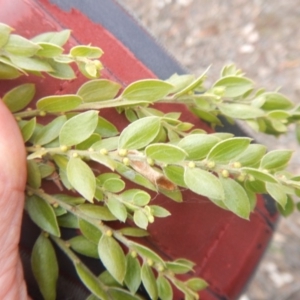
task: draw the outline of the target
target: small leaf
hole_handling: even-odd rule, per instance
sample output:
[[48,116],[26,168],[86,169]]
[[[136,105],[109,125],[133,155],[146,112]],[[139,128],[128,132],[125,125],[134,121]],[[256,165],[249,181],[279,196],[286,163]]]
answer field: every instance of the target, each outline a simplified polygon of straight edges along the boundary
[[262,171],[254,168],[250,168],[246,167],[247,168],[242,168],[241,171],[245,171],[247,173],[251,175],[256,179],[262,181],[264,181],[272,183],[277,183],[277,181],[273,175],[272,177],[272,175]]
[[40,59],[28,57],[23,57],[17,56],[10,54],[9,57],[13,64],[17,66],[18,68],[30,71],[37,72],[49,72],[53,71],[53,70],[49,64],[45,61]]
[[38,44],[40,48],[37,52],[36,54],[37,56],[48,57],[52,57],[57,56],[63,53],[63,48],[54,44],[43,42],[38,43]]
[[96,187],[96,180],[94,174],[89,166],[79,158],[71,158],[68,163],[67,168],[67,176],[69,181],[75,190],[90,202],[93,202],[93,198],[95,193]]
[[0,79],[13,79],[17,78],[22,75],[21,74],[18,70],[18,68],[13,66],[6,63],[1,62],[2,59],[4,59],[0,57]]
[[151,116],[152,117],[146,117],[138,120],[132,123],[125,128],[122,132],[119,139],[119,149],[132,149],[137,150],[143,148],[153,141],[159,132],[161,126],[159,117],[155,117]]
[[50,233],[51,234],[59,237],[60,236],[60,232],[57,221],[55,213],[51,205],[47,202],[37,196],[34,195],[26,198],[25,207],[30,217],[33,221],[35,223],[41,228],[45,231]]
[[79,227],[78,222],[78,218],[72,214],[71,213],[67,213],[67,214],[60,216],[57,219],[59,226],[62,227],[76,229]]
[[287,196],[284,190],[280,184],[268,182],[266,184],[266,189],[267,191],[274,200],[280,204],[283,209],[284,209],[287,202]]
[[163,169],[165,176],[170,180],[177,185],[184,187],[187,187],[184,181],[184,168],[180,166],[174,165],[169,165],[164,168]]
[[283,209],[281,205],[277,205],[277,208],[282,216],[287,217],[293,213],[295,209],[295,205],[293,200],[288,194],[287,197],[287,201],[285,206],[284,209]]
[[185,283],[189,288],[197,292],[204,289],[208,287],[208,283],[204,280],[200,278],[192,278],[188,280]]
[[250,90],[253,89],[253,83],[250,79],[242,77],[234,76],[227,76],[218,80],[214,85],[214,87],[225,87],[225,90],[224,97],[230,97],[228,98],[234,97],[238,97],[243,95]]
[[76,150],[87,150],[91,148],[92,148],[93,150],[92,145],[101,140],[101,136],[99,134],[95,133],[94,132],[91,136],[84,141],[79,144],[78,144],[75,146]]
[[199,160],[204,158],[209,152],[213,146],[217,144],[220,140],[218,137],[212,135],[202,134],[192,134],[194,135],[189,135],[180,140],[179,144],[177,145],[188,153],[188,158],[191,160]]
[[264,93],[260,96],[262,97],[266,98],[265,99],[264,103],[261,108],[265,110],[281,110],[290,109],[295,105],[290,100],[283,95],[279,93],[273,92],[267,92],[269,93]]
[[66,43],[70,36],[71,31],[69,30],[63,30],[59,32],[49,32],[38,35],[30,40],[36,43],[47,43],[54,44],[58,46],[62,46]]
[[[132,203],[139,206],[143,206],[147,205],[150,201],[151,200],[151,196],[147,193],[141,190],[137,190],[137,192],[133,195],[132,199]],[[122,194],[123,197],[126,192]]]
[[137,258],[135,257],[131,257],[133,256],[129,253],[126,257],[127,269],[124,281],[125,281],[126,286],[127,286],[132,294],[135,294],[137,291],[141,283],[141,269],[140,264]]
[[21,110],[25,108],[31,101],[32,100],[35,93],[35,86],[36,85],[27,83],[28,84],[23,84],[16,87],[5,94],[2,99],[11,112],[16,112]]
[[96,227],[83,219],[79,219],[79,227],[81,232],[88,240],[97,245],[98,245],[100,239],[102,235],[101,231]]
[[77,92],[77,93],[83,100],[83,102],[93,102],[113,99],[118,93],[121,87],[118,83],[105,79],[99,79],[95,80],[92,80],[85,83],[81,86]]
[[213,147],[210,151],[207,156],[208,159],[213,161],[226,163],[233,159],[234,159],[239,155],[243,153],[248,147],[251,141],[251,139],[250,138],[242,137],[237,137],[233,138],[230,138],[220,142]]
[[108,151],[116,150],[118,147],[119,137],[113,137],[109,138],[103,139],[96,143],[92,145],[92,148],[96,151],[103,149],[106,149]]
[[150,234],[147,231],[140,228],[128,227],[124,227],[126,228],[122,228],[119,230],[123,235],[135,237],[142,237],[147,236]]
[[86,200],[82,197],[75,197],[65,194],[55,194],[54,197],[55,198],[68,204],[73,206],[83,204],[85,201]]
[[95,58],[99,58],[103,53],[103,51],[99,48],[98,47],[86,46],[79,45],[74,47],[70,50],[70,54],[74,57],[82,57]]
[[174,87],[171,84],[164,81],[159,80],[155,79],[146,79],[148,80],[143,80],[137,81],[131,84],[127,87],[126,87],[121,96],[125,99],[128,100],[142,100],[150,102],[154,102],[166,96],[172,91]]
[[158,299],[158,289],[156,284],[156,280],[152,270],[148,264],[146,263],[144,263],[141,269],[141,276],[142,282],[145,288],[151,299],[155,300]]
[[171,215],[171,213],[167,210],[164,208],[160,206],[154,205],[150,205],[149,207],[151,208],[151,212],[153,216],[163,218]]
[[279,169],[286,166],[291,158],[293,151],[291,150],[273,150],[264,155],[264,156],[261,161],[260,168],[270,170]]
[[7,25],[6,24],[0,23],[0,48],[2,48],[7,42],[9,38],[10,34],[13,30],[14,29]]
[[36,126],[36,118],[33,118],[29,121],[25,122],[25,124],[21,127],[21,131],[24,142],[27,142],[31,137],[34,132],[34,130]]
[[60,63],[56,61],[53,59],[48,59],[47,62],[51,67],[52,69],[52,71],[48,73],[50,76],[55,78],[69,80],[76,78],[76,75],[71,66],[67,64]]
[[78,253],[92,258],[99,258],[97,247],[97,245],[91,242],[82,235],[81,235],[74,237],[69,240],[68,241],[68,242],[73,250],[74,250]]
[[124,289],[120,288],[109,288],[108,290],[108,294],[109,294],[111,298],[109,299],[118,300],[140,300],[143,299],[136,295],[133,295],[128,291]]
[[259,162],[266,152],[267,149],[266,146],[258,144],[250,144],[247,149],[238,156],[237,156],[235,160],[241,163],[242,166],[254,166]]
[[214,175],[206,171],[196,168],[186,168],[185,172],[184,177],[185,182],[189,189],[196,193],[200,195],[206,196],[206,197],[215,199],[224,200],[224,191],[221,183],[219,179]]
[[35,189],[36,189],[40,188],[42,179],[38,164],[33,160],[27,160],[27,181],[29,185],[30,186]]
[[31,266],[33,274],[38,284],[40,290],[45,300],[56,300],[56,285],[58,277],[58,265],[54,248],[48,238],[46,238],[42,232],[34,244],[32,251],[31,258]]
[[116,217],[111,213],[107,207],[90,204],[83,204],[77,207],[83,213],[89,217],[91,218],[98,219],[104,221],[112,221],[116,220]]
[[259,117],[263,117],[266,113],[264,111],[258,108],[249,105],[243,104],[239,104],[231,103],[229,104],[223,103],[218,105],[219,108],[222,113],[223,114],[229,117],[236,119],[254,119]]
[[167,269],[174,273],[175,274],[185,274],[193,270],[193,266],[192,266],[176,261],[172,262],[168,262],[166,263]]
[[63,126],[59,134],[60,145],[70,146],[81,143],[92,135],[97,125],[98,119],[98,111],[88,111],[77,115],[69,119]]
[[193,113],[201,119],[210,123],[214,125],[214,126],[217,125],[222,126],[222,123],[218,117],[212,113],[200,108],[201,107],[191,107],[190,109],[192,113]]
[[181,75],[175,74],[165,81],[167,82],[174,86],[174,87],[171,92],[172,93],[177,93],[181,91],[190,85],[195,79],[194,75],[187,74]]
[[84,284],[92,293],[98,297],[103,300],[109,300],[108,295],[107,297],[107,292],[103,283],[84,265],[80,262],[79,263],[75,263],[75,268],[78,275],[81,280]]
[[158,295],[159,299],[164,300],[172,300],[173,298],[173,291],[171,286],[169,282],[166,278],[162,276],[158,276],[157,280],[156,281],[158,289]]
[[79,106],[82,102],[82,100],[79,96],[73,95],[58,95],[54,96],[49,96],[39,99],[36,105],[38,109],[43,111],[50,112],[63,112],[72,110]]
[[124,205],[117,199],[113,197],[109,197],[106,202],[109,209],[114,216],[119,220],[123,222],[125,222],[127,218],[127,211]]
[[242,186],[234,180],[230,178],[226,178],[220,177],[220,181],[222,184],[224,190],[225,196],[224,200],[223,201],[228,209],[233,212],[240,217],[248,220],[249,219],[250,211],[250,202],[248,198],[248,196],[246,192]]
[[120,133],[118,131],[117,129],[114,124],[113,124],[107,120],[101,117],[98,117],[98,123],[96,128],[95,131],[97,133],[102,137],[104,138],[107,137],[111,137],[116,135]]
[[[92,153],[90,156],[90,157],[92,160],[97,162],[105,166],[113,171],[114,171],[116,167],[115,162],[114,160],[109,157],[105,155],[103,155],[99,153]],[[92,147],[93,149],[93,146]]]
[[45,126],[36,134],[35,138],[34,143],[38,145],[44,145],[49,143],[56,139],[58,137],[60,129],[67,120],[66,116],[59,116]]
[[7,42],[4,47],[4,50],[14,55],[28,57],[33,56],[40,48],[41,47],[37,45],[23,37],[19,35],[11,34]]
[[114,238],[103,234],[99,242],[98,249],[99,256],[101,260],[105,267],[110,273],[118,282],[122,284],[125,277],[126,271],[126,259],[123,251],[119,244],[115,240]]
[[155,160],[165,163],[172,163],[174,164],[183,161],[187,155],[185,151],[178,147],[170,144],[158,143],[154,144],[152,144],[148,146],[145,150],[145,152],[146,156]]
[[148,223],[148,218],[145,213],[141,210],[136,210],[134,213],[133,219],[135,224],[139,227],[145,229],[147,229]]

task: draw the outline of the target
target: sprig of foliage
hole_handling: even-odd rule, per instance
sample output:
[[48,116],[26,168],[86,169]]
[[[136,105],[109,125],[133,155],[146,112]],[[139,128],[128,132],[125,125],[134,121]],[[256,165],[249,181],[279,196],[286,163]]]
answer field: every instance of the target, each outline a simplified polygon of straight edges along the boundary
[[[177,275],[193,271],[194,263],[182,258],[170,262],[165,260],[148,247],[130,239],[147,236],[147,226],[158,218],[168,217],[170,213],[163,207],[151,204],[151,196],[145,189],[161,193],[178,202],[183,201],[180,189],[189,189],[198,194],[208,198],[217,205],[247,220],[256,205],[256,194],[270,194],[278,204],[282,213],[286,215],[293,210],[294,200],[300,193],[300,179],[284,170],[293,153],[289,150],[277,150],[266,153],[266,146],[252,143],[251,139],[246,137],[234,137],[229,133],[207,133],[203,130],[193,128],[193,124],[180,121],[180,113],[174,112],[165,114],[152,106],[156,103],[182,103],[188,106],[193,113],[214,126],[222,124],[219,115],[231,121],[240,118],[256,129],[276,136],[286,131],[288,124],[299,121],[299,110],[284,95],[259,90],[254,92],[254,83],[232,65],[224,68],[220,79],[210,88],[204,88],[205,74],[197,78],[191,75],[175,75],[166,81],[151,79],[134,82],[122,90],[118,83],[105,79],[93,79],[83,84],[75,94],[49,96],[39,99],[30,110],[26,109],[35,95],[34,84],[22,84],[7,92],[2,98],[18,122],[28,154],[27,161],[28,173],[25,208],[30,217],[41,229],[41,233],[34,246],[32,253],[32,268],[44,299],[55,299],[58,265],[52,243],[56,244],[72,262],[79,277],[92,294],[88,299],[140,299],[137,292],[141,282],[152,299],[172,299],[172,285],[183,292],[185,299],[198,299],[198,292],[208,285],[202,278],[193,278],[187,281],[178,280]],[[75,46],[65,55],[62,47],[69,39],[70,31],[45,33],[29,40],[14,34],[9,26],[0,23],[0,79],[13,79],[23,74],[35,74],[41,76],[42,72],[61,79],[71,79],[76,75],[69,64],[75,62],[82,73],[89,78],[98,77],[102,66],[98,59],[103,54],[99,48],[90,46]],[[120,134],[114,124],[99,115],[99,110],[113,107],[124,113],[131,123]],[[75,252],[101,260],[107,271],[96,277],[79,259]],[[68,240],[61,238],[61,227],[79,229],[81,234]],[[50,180],[61,190],[61,194],[54,194],[43,190],[45,182]],[[120,230],[113,229],[109,223],[117,220],[125,224]],[[51,114],[52,120],[45,125],[39,124],[40,118]],[[124,179],[132,181],[141,188],[127,189]]]

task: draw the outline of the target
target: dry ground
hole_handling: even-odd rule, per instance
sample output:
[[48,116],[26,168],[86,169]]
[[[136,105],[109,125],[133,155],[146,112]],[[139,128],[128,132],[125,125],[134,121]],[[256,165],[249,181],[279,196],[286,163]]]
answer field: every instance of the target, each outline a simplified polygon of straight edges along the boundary
[[[212,65],[209,75],[211,83],[218,78],[219,71],[225,63],[234,62],[248,74],[257,84],[271,90],[281,87],[281,91],[294,101],[300,103],[300,32],[299,28],[300,14],[300,0],[178,0],[118,0],[124,4],[167,49],[171,53],[191,72],[198,75],[205,70],[207,66]],[[267,253],[249,287],[240,300],[300,300],[300,215],[296,213],[287,220],[282,220]],[[270,138],[262,135],[254,134],[257,140],[267,144],[270,149],[287,147],[295,149],[295,153],[291,168],[294,171],[300,173],[300,165],[299,146],[296,142],[292,127],[291,132],[287,137],[278,139]]]

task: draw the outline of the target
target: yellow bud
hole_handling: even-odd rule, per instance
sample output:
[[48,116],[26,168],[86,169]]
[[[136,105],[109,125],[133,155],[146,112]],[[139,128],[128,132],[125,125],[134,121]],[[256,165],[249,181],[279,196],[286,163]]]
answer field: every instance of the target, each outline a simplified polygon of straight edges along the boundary
[[90,152],[94,152],[94,149],[92,147],[87,150]]
[[66,152],[68,149],[68,147],[66,145],[62,145],[61,147],[60,145],[60,149],[62,152]]
[[106,233],[107,236],[111,237],[113,234],[112,230],[107,230]]
[[215,166],[216,165],[214,161],[209,161],[208,163],[207,161],[207,166],[209,169],[213,169]]
[[157,269],[159,272],[163,272],[164,271],[164,267],[161,265],[159,265]]
[[75,152],[71,155],[75,158],[77,158],[79,156],[77,152]]
[[234,162],[233,165],[234,168],[241,168],[241,166],[242,166],[240,162]]
[[123,157],[123,161],[122,159],[124,165],[127,166],[131,165],[130,164],[130,160],[126,157],[124,159]]
[[149,223],[153,223],[154,221],[154,216],[153,215],[149,215],[148,218]]
[[100,150],[100,154],[105,155],[109,154],[108,153],[108,151],[107,150],[103,148],[103,149]]
[[192,161],[191,160],[188,164],[188,167],[191,168],[195,168],[195,163]]
[[54,208],[58,208],[59,206],[59,204],[55,202],[55,203],[52,204]]
[[41,111],[40,110],[39,115],[43,117],[44,116],[46,116],[46,112],[45,111]]
[[246,177],[246,175],[244,174],[240,174],[237,178],[237,180],[241,182],[245,181]]
[[147,158],[147,163],[151,166],[155,165],[154,164],[154,160],[151,158]]
[[135,251],[131,251],[131,256],[134,258],[138,257],[137,256],[137,252]]
[[118,152],[119,156],[123,157],[127,156],[128,152],[126,149],[120,149]]
[[149,267],[153,266],[154,263],[152,259],[147,259],[147,262],[148,266],[151,266]]
[[222,170],[222,172],[221,173],[224,178],[228,178],[229,177],[229,173],[228,170],[224,170],[226,169]]

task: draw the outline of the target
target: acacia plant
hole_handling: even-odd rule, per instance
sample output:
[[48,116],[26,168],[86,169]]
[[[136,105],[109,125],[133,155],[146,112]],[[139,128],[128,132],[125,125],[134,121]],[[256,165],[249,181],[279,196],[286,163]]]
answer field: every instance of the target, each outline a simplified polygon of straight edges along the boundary
[[[163,113],[152,105],[156,103],[183,103],[193,113],[213,126],[222,125],[222,117],[233,123],[238,118],[257,130],[267,134],[278,135],[287,131],[287,125],[300,121],[300,109],[282,94],[254,88],[254,83],[233,65],[224,67],[220,78],[210,87],[205,87],[206,73],[197,78],[192,75],[174,75],[166,81],[155,79],[136,81],[123,89],[118,82],[98,78],[101,74],[102,65],[99,59],[103,53],[100,48],[89,46],[75,46],[67,53],[63,48],[70,35],[70,31],[50,32],[28,39],[12,33],[12,28],[0,23],[0,80],[11,80],[29,74],[41,76],[46,73],[58,79],[68,80],[76,77],[72,67],[74,63],[88,79],[78,90],[76,94],[50,95],[31,103],[35,93],[35,84],[26,83],[19,85],[0,96],[15,117],[22,133],[27,153],[28,176],[27,181],[25,210],[41,232],[32,250],[31,262],[34,275],[44,298],[48,300],[56,299],[56,285],[59,269],[53,244],[57,245],[72,262],[80,279],[91,293],[90,299],[139,299],[138,290],[141,282],[151,299],[172,299],[172,286],[182,291],[186,299],[198,299],[198,291],[206,287],[206,282],[200,278],[193,278],[186,281],[180,280],[177,275],[193,271],[194,263],[183,258],[167,262],[152,250],[138,242],[139,238],[147,235],[147,226],[158,218],[172,217],[164,207],[151,204],[150,190],[161,193],[178,202],[184,201],[179,188],[188,189],[211,200],[215,204],[247,220],[256,205],[256,194],[271,194],[283,214],[292,213],[296,199],[300,192],[300,177],[289,173],[285,169],[292,155],[292,150],[278,150],[267,152],[265,145],[255,144],[249,137],[235,137],[230,133],[207,133],[191,124],[180,120],[180,113]],[[115,125],[104,118],[101,113],[107,108],[114,108],[120,113],[124,113],[130,124],[119,133]],[[80,259],[77,253],[100,260],[106,269],[97,278]],[[74,229],[79,234],[65,241],[60,233],[63,227]],[[134,182],[137,188],[126,188],[126,180]],[[123,225],[115,229],[110,223],[117,220]],[[49,178],[53,182],[49,189]]]

